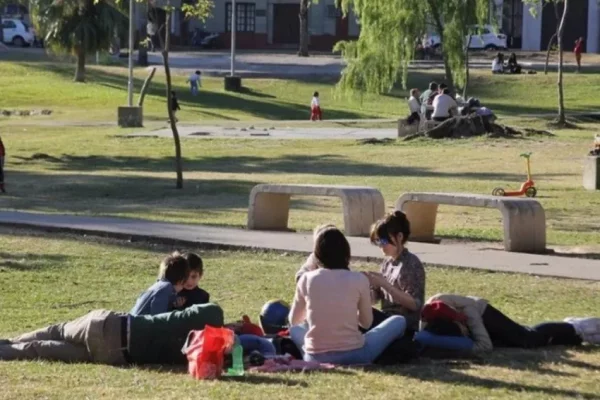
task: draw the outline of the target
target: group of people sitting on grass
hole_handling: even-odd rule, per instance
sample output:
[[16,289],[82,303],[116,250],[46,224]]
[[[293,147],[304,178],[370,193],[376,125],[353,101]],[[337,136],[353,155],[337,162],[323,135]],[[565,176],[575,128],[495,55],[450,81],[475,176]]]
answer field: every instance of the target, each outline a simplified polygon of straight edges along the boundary
[[[562,322],[543,323],[532,327],[523,326],[513,321],[482,298],[448,294],[438,294],[425,301],[426,271],[419,258],[405,247],[410,235],[410,224],[403,212],[395,211],[373,225],[370,236],[371,243],[381,248],[386,258],[379,272],[359,272],[350,269],[351,248],[344,234],[332,224],[319,227],[314,232],[314,250],[297,273],[295,295],[289,313],[287,329],[276,336],[284,335],[294,348],[293,353],[307,361],[345,365],[404,362],[428,351],[448,351],[463,355],[486,353],[497,347],[534,348],[553,345],[577,346],[583,343],[600,344],[600,318],[569,318]],[[173,253],[161,263],[158,281],[142,294],[128,314],[105,310],[93,311],[75,320],[50,326],[10,339],[0,340],[0,360],[44,359],[71,362],[93,362],[114,365],[139,364],[185,364],[187,360],[182,350],[191,331],[202,330],[206,325],[231,328],[236,334],[245,354],[256,351],[268,355],[277,353],[272,338],[265,337],[262,330],[248,321],[225,324],[223,311],[218,305],[211,303],[209,294],[197,285],[203,274],[203,262],[195,253]],[[381,309],[372,308],[374,303],[380,303]]]
[[520,64],[518,63],[516,54],[512,53],[509,58],[507,63],[505,63],[504,58],[504,53],[499,52],[493,60],[492,63],[492,73],[497,74],[509,73],[510,74],[521,74],[522,68]]

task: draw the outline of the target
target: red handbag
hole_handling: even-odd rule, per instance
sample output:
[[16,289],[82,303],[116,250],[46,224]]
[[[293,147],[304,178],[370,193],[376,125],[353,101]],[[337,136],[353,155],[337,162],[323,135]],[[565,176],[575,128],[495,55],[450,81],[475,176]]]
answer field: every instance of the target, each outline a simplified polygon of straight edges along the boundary
[[226,351],[231,349],[235,340],[235,335],[232,330],[225,328],[219,328],[207,325],[204,330],[198,330],[190,331],[182,351],[187,356],[188,362],[188,371],[195,379],[217,379],[222,375],[225,355]]

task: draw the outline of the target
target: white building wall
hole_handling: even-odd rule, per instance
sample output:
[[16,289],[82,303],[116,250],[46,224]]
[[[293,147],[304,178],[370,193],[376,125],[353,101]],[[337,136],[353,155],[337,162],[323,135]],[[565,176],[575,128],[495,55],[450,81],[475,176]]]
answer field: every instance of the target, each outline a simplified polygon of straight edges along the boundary
[[586,48],[588,53],[600,53],[600,6],[597,0],[589,0],[588,9],[588,30],[586,44]]
[[535,17],[530,10],[531,6],[528,4],[523,4],[523,21],[522,44],[522,50],[537,51],[541,50],[542,22],[542,9],[540,5],[535,7]]

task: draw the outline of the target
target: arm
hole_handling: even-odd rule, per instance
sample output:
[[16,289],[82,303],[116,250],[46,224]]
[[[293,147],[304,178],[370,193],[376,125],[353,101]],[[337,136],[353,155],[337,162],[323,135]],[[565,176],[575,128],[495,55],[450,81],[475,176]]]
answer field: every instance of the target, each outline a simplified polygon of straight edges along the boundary
[[174,298],[173,294],[173,290],[170,286],[164,288],[156,293],[151,299],[150,304],[150,310],[149,315],[155,315],[165,313],[172,310]]
[[473,352],[488,352],[493,350],[493,345],[482,319],[481,315],[475,307],[471,306],[468,306],[463,309],[463,313],[467,316],[467,325],[474,341]]
[[290,325],[296,325],[300,324],[305,321],[306,317],[306,305],[305,292],[304,290],[306,286],[306,277],[304,274],[300,279],[297,285],[294,300],[290,311],[289,318]]
[[414,297],[398,288],[392,285],[387,281],[381,288],[390,294],[394,302],[406,308],[411,311],[417,311],[420,307],[420,303]]
[[372,325],[373,321],[373,313],[371,305],[371,296],[369,283],[368,279],[364,276],[360,276],[361,280],[361,287],[359,300],[358,305],[358,321],[360,326],[367,329]]

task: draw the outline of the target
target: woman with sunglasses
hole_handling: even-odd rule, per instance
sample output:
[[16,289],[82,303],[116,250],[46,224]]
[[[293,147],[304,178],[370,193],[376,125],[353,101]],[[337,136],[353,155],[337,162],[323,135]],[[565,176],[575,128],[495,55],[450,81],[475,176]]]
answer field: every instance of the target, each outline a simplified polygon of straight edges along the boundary
[[371,287],[372,301],[381,301],[381,311],[373,309],[374,319],[371,329],[376,326],[390,316],[395,315],[405,316],[407,323],[407,334],[413,333],[418,330],[420,311],[424,303],[425,289],[425,271],[419,258],[408,250],[405,246],[410,234],[410,224],[405,214],[400,211],[394,211],[373,225],[370,236],[371,243],[380,247],[382,251],[387,258],[381,268],[381,272],[369,272],[365,273],[369,280]]

